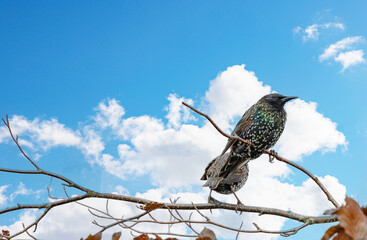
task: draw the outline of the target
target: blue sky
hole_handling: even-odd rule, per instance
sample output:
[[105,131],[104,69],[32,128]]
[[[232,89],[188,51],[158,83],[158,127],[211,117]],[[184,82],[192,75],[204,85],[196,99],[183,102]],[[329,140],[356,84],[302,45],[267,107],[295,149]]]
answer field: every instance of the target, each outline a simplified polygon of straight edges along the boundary
[[[192,100],[195,106],[210,113],[229,131],[242,113],[261,96],[271,90],[287,95],[298,95],[302,101],[289,106],[290,127],[277,148],[286,157],[291,157],[318,176],[332,176],[340,194],[345,186],[347,194],[363,204],[367,203],[364,147],[367,142],[366,111],[367,67],[365,58],[367,31],[365,27],[367,3],[363,1],[346,2],[342,1],[265,1],[123,1],[95,2],[3,1],[0,5],[0,111],[2,118],[7,114],[15,121],[27,151],[42,168],[64,175],[97,191],[110,192],[121,190],[150,196],[153,190],[162,192],[162,199],[172,193],[195,194],[198,200],[204,199],[206,192],[202,192],[199,179],[206,164],[221,151],[225,141],[199,116],[195,116],[176,106],[180,99]],[[1,194],[0,208],[12,206],[18,202],[32,202],[47,201],[46,188],[49,178],[24,176],[1,173],[0,186],[6,186]],[[29,169],[29,164],[21,158],[15,147],[0,130],[1,167]],[[164,153],[176,159],[185,154],[192,159],[200,159],[191,179],[172,178],[178,163],[159,162]],[[305,177],[296,171],[292,173],[283,166],[270,177],[284,185],[303,186],[306,195]],[[318,238],[328,226],[313,226],[288,239]],[[13,224],[22,216],[11,214],[1,218],[0,226]],[[307,129],[307,123],[310,129],[304,139],[291,135],[291,130]],[[244,187],[241,191],[244,196],[257,184],[249,182],[249,190]],[[315,145],[298,142],[312,138],[314,132]],[[153,138],[149,143],[139,139],[138,134]],[[252,176],[263,170],[254,163]],[[54,182],[55,194],[62,194],[62,189]],[[91,229],[85,228],[72,237],[79,237]],[[247,200],[261,203],[261,199],[252,198]],[[186,142],[191,132],[191,145]],[[24,192],[14,195],[23,186]],[[307,119],[307,113],[312,113],[313,118]],[[163,182],[172,180],[170,187]],[[40,237],[48,236],[41,230]],[[151,145],[155,141],[163,144]],[[315,208],[314,213],[322,211]]]

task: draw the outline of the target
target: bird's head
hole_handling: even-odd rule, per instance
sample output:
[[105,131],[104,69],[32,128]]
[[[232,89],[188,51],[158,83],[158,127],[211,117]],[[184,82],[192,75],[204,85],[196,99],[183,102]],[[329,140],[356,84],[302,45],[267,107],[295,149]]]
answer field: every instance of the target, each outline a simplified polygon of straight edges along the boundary
[[292,96],[288,97],[277,93],[273,93],[266,95],[262,97],[259,101],[261,102],[265,102],[271,105],[271,106],[279,108],[283,108],[286,102],[287,102],[293,99],[297,98],[299,97]]

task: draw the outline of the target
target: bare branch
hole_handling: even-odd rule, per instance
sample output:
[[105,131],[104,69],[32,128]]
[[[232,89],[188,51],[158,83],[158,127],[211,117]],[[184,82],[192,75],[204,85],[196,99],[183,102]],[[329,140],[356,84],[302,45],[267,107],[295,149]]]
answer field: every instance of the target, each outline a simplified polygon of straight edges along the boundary
[[11,129],[9,119],[7,114],[6,116],[6,120],[2,119],[4,123],[7,127],[11,137],[16,144],[23,155],[37,170],[41,169],[35,164],[35,162],[31,160],[23,150],[19,144],[18,140],[18,136],[17,134],[15,139],[14,137]]
[[26,229],[24,223],[22,223],[23,228],[27,234],[27,235],[31,237],[31,238],[36,240],[38,238],[36,238],[29,233]]
[[[299,165],[280,156],[276,155],[274,157],[278,160],[285,163],[290,165],[296,168],[304,173],[310,177],[320,188],[325,194],[327,196],[328,200],[332,202],[332,203],[336,208],[340,207],[340,206],[329,192],[317,177],[307,170]],[[269,150],[266,150],[263,152],[269,155],[273,155],[272,154]]]
[[9,239],[13,238],[23,233],[28,231],[30,228],[34,226],[35,227],[34,232],[38,229],[37,228],[38,224],[43,217],[46,216],[50,209],[49,208],[47,209],[32,223],[26,227],[25,228],[23,223],[23,230],[20,231],[10,236],[9,235]]
[[245,143],[247,144],[251,144],[252,143],[248,141],[241,138],[237,136],[228,135],[218,127],[214,121],[207,115],[199,111],[188,104],[184,102],[181,103],[195,112],[205,117],[218,131],[219,132],[224,136],[228,138],[234,139]]

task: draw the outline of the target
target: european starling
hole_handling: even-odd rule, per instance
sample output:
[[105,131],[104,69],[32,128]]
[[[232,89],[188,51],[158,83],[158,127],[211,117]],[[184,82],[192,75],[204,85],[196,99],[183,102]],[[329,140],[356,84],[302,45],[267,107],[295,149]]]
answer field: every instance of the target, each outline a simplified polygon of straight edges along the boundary
[[251,160],[257,158],[262,154],[264,150],[271,148],[277,141],[282,133],[283,132],[286,120],[286,113],[284,109],[285,103],[298,97],[287,97],[277,93],[273,93],[264,96],[255,104],[248,109],[237,124],[232,133],[233,136],[238,136],[250,142],[249,145],[234,139],[229,139],[227,144],[223,150],[222,155],[230,148],[230,152],[223,166],[220,170],[217,177],[212,177],[208,179],[204,186],[208,186],[213,190],[217,188],[229,175],[240,169]]
[[[249,172],[248,164],[244,164],[242,167],[231,173],[224,179],[218,184],[218,186],[210,191],[209,199],[211,199],[211,191],[213,190],[219,193],[224,194],[229,194],[233,193],[240,204],[240,199],[236,196],[235,192],[239,190],[244,185],[247,180]],[[224,155],[221,154],[211,161],[206,168],[201,180],[215,179],[219,177],[220,170],[221,170],[229,156],[229,153],[225,153]]]

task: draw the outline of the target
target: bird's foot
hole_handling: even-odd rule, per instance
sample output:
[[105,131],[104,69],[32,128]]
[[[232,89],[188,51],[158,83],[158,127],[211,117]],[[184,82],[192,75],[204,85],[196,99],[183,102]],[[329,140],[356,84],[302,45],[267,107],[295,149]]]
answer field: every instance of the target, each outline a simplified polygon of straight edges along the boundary
[[[217,200],[210,195],[208,198],[208,203],[212,203],[216,205],[218,208],[220,206],[221,202]],[[209,210],[212,215],[212,209]]]
[[[241,206],[239,205],[243,205],[241,201],[239,200],[238,199],[237,204],[235,209],[235,213],[238,213],[238,208]],[[239,214],[240,216],[242,213],[242,211],[240,211]]]
[[[236,213],[238,213],[238,207],[241,205],[243,205],[239,198],[238,197],[233,189],[231,189],[233,194],[236,198],[237,200],[237,204],[235,210]],[[242,211],[240,211],[240,216],[242,213]]]
[[208,199],[208,203],[212,203],[218,206],[222,203],[211,196],[209,196]]
[[272,163],[274,162],[274,157],[275,159],[278,155],[276,151],[274,150],[270,150],[269,158],[269,162]]

